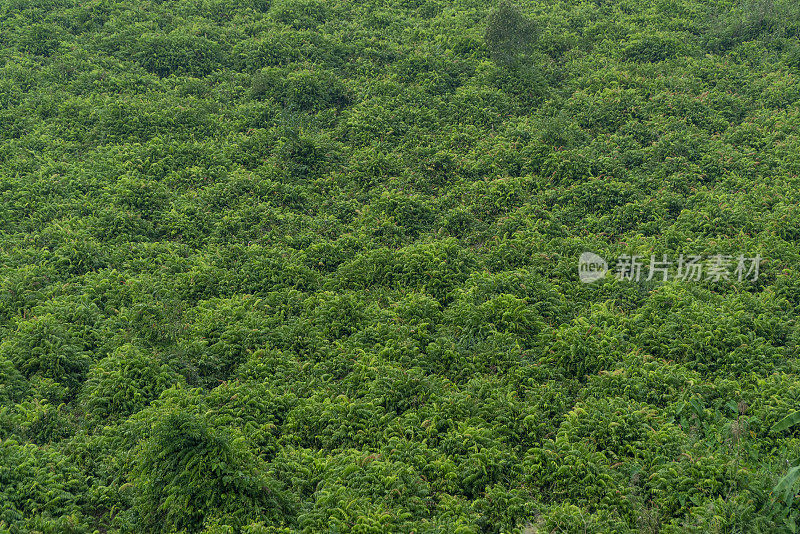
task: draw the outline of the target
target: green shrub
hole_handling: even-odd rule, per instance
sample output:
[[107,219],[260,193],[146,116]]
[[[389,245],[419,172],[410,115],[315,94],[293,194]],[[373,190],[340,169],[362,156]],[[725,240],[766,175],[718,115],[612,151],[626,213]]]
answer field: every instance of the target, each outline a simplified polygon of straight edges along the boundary
[[204,37],[176,31],[168,34],[158,33],[146,34],[140,37],[134,57],[147,71],[162,77],[184,74],[194,76],[205,76],[217,68],[222,55],[218,44]]
[[138,528],[153,532],[169,532],[177,530],[198,531],[206,520],[217,515],[223,516],[229,524],[239,528],[258,519],[278,525],[290,518],[288,504],[280,487],[265,471],[251,451],[244,437],[225,429],[214,428],[208,416],[187,406],[176,410],[174,406],[167,405],[166,412],[164,408],[152,412],[153,426],[146,441],[142,444],[132,476],[132,483],[136,492],[135,502],[138,513]]
[[125,418],[147,407],[149,403],[157,398],[162,391],[182,382],[182,377],[170,369],[167,365],[159,363],[157,358],[131,345],[124,345],[105,358],[93,365],[80,392],[80,398],[88,419],[95,421],[112,421],[119,418]]
[[485,37],[492,59],[500,64],[511,64],[517,61],[519,57],[532,49],[535,44],[539,31],[535,22],[529,19],[522,14],[518,7],[504,0],[490,13],[487,23]]
[[55,380],[75,392],[82,382],[89,367],[90,357],[82,348],[80,341],[75,338],[68,325],[61,322],[49,313],[40,317],[18,322],[16,330],[6,337],[0,345],[0,356],[13,362],[16,368],[27,378],[36,375]]
[[270,14],[273,19],[284,24],[290,25],[298,29],[312,29],[317,27],[325,22],[328,16],[328,9],[326,5],[318,0],[276,0],[272,5],[270,9]]
[[645,34],[634,35],[627,46],[622,51],[622,58],[627,61],[649,62],[651,63],[658,62],[673,58],[686,53],[685,45],[675,36],[671,34],[657,33]]

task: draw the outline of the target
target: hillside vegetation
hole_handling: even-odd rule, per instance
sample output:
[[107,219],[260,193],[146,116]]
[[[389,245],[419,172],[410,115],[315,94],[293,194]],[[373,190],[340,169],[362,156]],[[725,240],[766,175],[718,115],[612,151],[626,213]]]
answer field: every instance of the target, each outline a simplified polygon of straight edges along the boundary
[[[518,5],[474,0],[0,0],[0,533],[402,533],[796,532],[800,435],[800,230],[800,5],[794,0],[520,0]],[[604,280],[581,284],[577,261],[585,250],[604,256],[760,255],[758,280]]]

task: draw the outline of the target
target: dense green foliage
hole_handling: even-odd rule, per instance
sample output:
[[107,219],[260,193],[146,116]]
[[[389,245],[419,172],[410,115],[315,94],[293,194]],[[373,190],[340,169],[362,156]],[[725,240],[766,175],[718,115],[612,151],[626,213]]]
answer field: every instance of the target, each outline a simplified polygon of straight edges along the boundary
[[[431,0],[324,2],[320,0],[0,0],[0,533],[187,532],[227,533],[776,532],[796,530],[800,476],[800,404],[800,5],[793,0],[580,0],[507,3]],[[576,259],[586,249],[613,258],[620,254],[759,254],[765,259],[758,281],[579,283]]]

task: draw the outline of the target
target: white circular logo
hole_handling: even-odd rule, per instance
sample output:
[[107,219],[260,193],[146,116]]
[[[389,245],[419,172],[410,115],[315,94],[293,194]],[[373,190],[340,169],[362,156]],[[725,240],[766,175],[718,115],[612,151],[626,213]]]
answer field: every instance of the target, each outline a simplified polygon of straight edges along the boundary
[[600,279],[604,278],[608,271],[608,263],[600,256],[591,252],[585,252],[580,255],[578,266],[579,277],[582,283],[590,283]]

